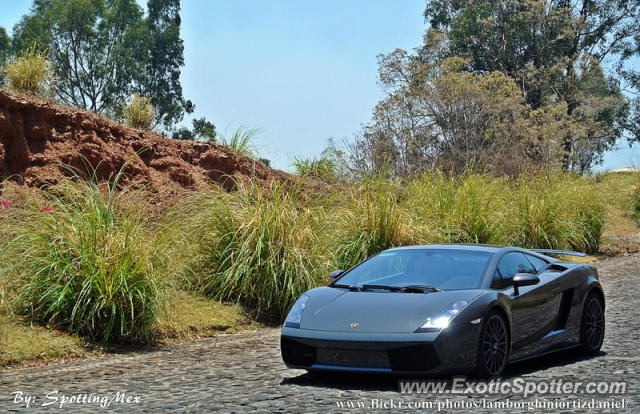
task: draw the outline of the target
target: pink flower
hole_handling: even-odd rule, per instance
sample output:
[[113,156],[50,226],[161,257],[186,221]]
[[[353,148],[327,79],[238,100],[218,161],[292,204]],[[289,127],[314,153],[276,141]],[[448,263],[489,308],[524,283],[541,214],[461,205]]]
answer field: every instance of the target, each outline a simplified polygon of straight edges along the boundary
[[53,211],[54,210],[50,207],[45,205],[41,209],[41,211],[48,213],[52,213]]
[[1,201],[0,203],[0,207],[4,208],[8,208],[9,207],[9,203],[5,201]]

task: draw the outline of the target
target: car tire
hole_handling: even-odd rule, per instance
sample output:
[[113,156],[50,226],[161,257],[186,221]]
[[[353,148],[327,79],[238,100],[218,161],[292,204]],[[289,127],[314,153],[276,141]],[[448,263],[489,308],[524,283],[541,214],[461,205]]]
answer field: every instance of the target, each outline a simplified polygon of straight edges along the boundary
[[493,311],[488,314],[483,323],[479,341],[475,374],[481,378],[487,378],[501,375],[504,370],[508,358],[509,344],[509,333],[505,319],[498,311]]
[[600,296],[594,292],[588,294],[583,306],[580,330],[580,339],[581,351],[588,356],[593,356],[599,353],[604,339],[605,325],[604,304]]

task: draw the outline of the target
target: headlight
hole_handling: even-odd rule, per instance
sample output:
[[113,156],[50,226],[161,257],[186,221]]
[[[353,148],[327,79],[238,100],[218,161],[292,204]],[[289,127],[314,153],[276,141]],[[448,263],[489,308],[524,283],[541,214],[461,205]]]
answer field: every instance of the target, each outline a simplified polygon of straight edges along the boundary
[[470,301],[468,300],[458,300],[432,316],[428,318],[422,326],[415,331],[418,332],[436,332],[448,327],[452,318],[464,308]]
[[284,325],[286,327],[299,328],[302,315],[310,296],[302,295],[296,302],[291,309],[286,319]]

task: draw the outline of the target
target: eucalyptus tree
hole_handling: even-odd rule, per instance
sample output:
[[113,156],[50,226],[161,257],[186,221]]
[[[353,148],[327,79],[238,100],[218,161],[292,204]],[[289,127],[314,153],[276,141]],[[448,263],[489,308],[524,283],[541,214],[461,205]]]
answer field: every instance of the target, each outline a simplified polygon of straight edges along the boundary
[[180,4],[178,0],[168,1],[149,0],[147,17],[135,0],[34,0],[31,10],[14,26],[13,47],[15,51],[35,46],[47,52],[56,73],[57,82],[56,91],[58,100],[80,108],[117,116],[123,103],[134,93],[150,97],[156,110],[158,123],[162,122],[168,128],[183,118],[184,112],[193,112],[193,104],[183,98],[179,79],[180,69],[184,64],[183,55],[183,43],[179,33],[180,25]]

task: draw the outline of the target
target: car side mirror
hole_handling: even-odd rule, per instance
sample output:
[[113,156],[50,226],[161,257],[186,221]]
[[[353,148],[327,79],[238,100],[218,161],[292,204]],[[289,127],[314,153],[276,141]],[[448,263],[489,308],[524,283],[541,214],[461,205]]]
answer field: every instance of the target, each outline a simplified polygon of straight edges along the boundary
[[329,273],[329,277],[333,279],[334,279],[343,274],[344,272],[344,270],[336,270]]
[[519,286],[528,286],[538,284],[540,281],[539,277],[533,274],[527,273],[519,273],[513,276],[513,281],[514,291],[514,295],[519,295]]

